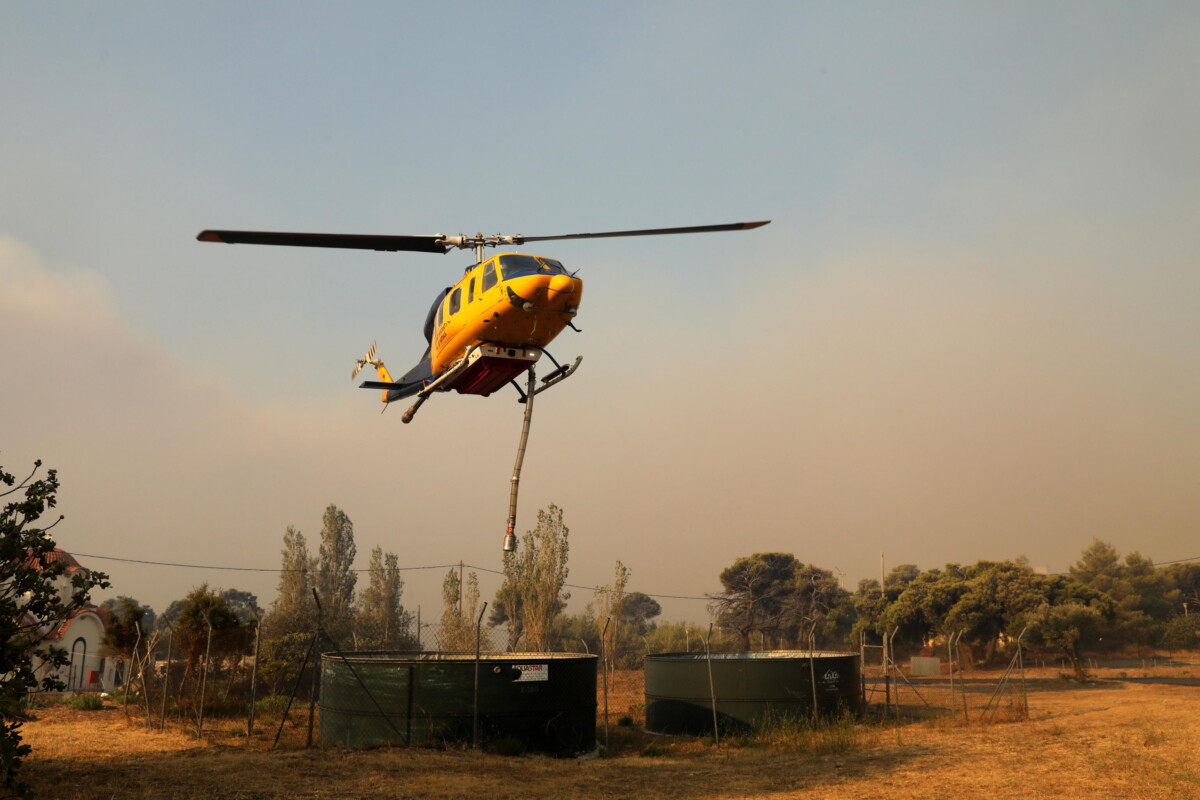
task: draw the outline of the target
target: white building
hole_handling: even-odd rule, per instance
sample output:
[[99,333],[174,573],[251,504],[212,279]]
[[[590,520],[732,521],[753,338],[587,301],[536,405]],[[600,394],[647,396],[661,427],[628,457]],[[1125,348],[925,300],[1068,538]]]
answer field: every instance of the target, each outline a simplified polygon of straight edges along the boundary
[[[102,656],[101,645],[105,624],[102,610],[92,604],[77,610],[70,618],[48,626],[43,635],[43,642],[68,653],[69,665],[58,669],[57,676],[65,685],[68,691],[111,691],[115,686],[115,666],[112,659]],[[87,570],[68,553],[60,549],[56,549],[42,557],[43,564],[60,563],[65,565],[64,571],[56,580],[60,595],[67,601],[71,595],[71,577],[82,571],[86,576]],[[34,669],[39,681],[50,673],[50,664],[34,657]]]

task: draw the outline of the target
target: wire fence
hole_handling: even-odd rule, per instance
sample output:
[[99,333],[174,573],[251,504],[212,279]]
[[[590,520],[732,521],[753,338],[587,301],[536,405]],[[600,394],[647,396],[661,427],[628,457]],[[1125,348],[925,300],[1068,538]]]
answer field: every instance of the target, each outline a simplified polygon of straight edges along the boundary
[[[118,671],[124,681],[112,694],[131,722],[152,729],[181,729],[200,739],[238,741],[250,749],[301,748],[326,744],[500,747],[507,738],[541,742],[540,749],[554,751],[554,742],[565,742],[564,752],[578,753],[598,745],[607,747],[621,728],[641,729],[646,722],[644,657],[664,653],[724,653],[746,651],[742,638],[713,627],[677,625],[652,630],[611,618],[590,621],[586,628],[513,635],[507,625],[488,626],[481,611],[475,619],[431,624],[412,619],[398,625],[363,623],[341,629],[316,616],[308,630],[266,638],[258,627],[252,636],[225,642],[211,627],[201,641],[184,641],[169,628],[144,640]],[[860,641],[857,654],[865,713],[883,719],[930,715],[971,725],[1027,719],[1040,691],[1077,674],[1065,659],[1025,649],[1019,636],[987,667],[978,665],[959,635],[951,635],[940,648],[898,654],[886,637],[882,645]],[[1184,662],[1152,656],[1148,659],[1089,659],[1084,666],[1093,676],[1117,680],[1191,674]],[[772,650],[773,642],[751,640],[751,650]]]

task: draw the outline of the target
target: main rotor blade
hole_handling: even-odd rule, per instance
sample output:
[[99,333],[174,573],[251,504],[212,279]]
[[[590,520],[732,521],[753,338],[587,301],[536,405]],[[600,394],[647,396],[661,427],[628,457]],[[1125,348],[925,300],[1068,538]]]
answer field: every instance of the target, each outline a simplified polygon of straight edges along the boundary
[[204,230],[197,237],[198,241],[234,244],[252,244],[357,249],[380,251],[411,251],[447,254],[449,248],[441,243],[441,236],[369,235],[213,230]]
[[747,222],[713,225],[605,232],[595,233],[583,233],[553,236],[527,236],[513,237],[514,243],[519,244],[527,242],[557,240],[638,236],[676,234],[729,231],[746,230],[757,228],[769,224],[770,220],[765,221]]

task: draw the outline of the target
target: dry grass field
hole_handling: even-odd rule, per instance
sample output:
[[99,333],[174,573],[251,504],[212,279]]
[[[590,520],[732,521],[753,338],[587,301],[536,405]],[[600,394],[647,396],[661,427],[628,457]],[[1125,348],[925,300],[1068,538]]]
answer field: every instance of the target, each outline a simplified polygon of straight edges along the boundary
[[722,741],[721,746],[685,737],[652,736],[635,727],[610,726],[610,756],[559,760],[538,756],[508,757],[465,750],[383,749],[364,751],[302,749],[304,725],[290,729],[287,749],[268,751],[273,727],[247,741],[235,721],[217,721],[202,743],[186,731],[151,732],[116,707],[87,713],[60,707],[39,710],[24,732],[35,749],[24,774],[44,800],[171,800],[175,799],[248,800],[394,798],[679,798],[803,798],[925,800],[941,798],[1180,799],[1200,796],[1200,686],[1167,682],[1180,678],[1157,669],[1147,682],[1123,681],[1115,673],[1085,685],[1059,680],[1049,671],[1029,683],[1030,720],[964,725],[958,716],[859,724],[835,743],[796,738]]

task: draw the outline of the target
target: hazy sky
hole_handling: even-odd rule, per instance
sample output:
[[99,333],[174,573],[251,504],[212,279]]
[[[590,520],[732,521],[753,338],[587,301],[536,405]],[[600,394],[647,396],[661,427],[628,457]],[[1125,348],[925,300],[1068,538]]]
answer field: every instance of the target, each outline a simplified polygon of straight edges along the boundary
[[[538,399],[521,486],[520,530],[549,502],[563,506],[571,532],[571,584],[608,583],[616,559],[632,568],[631,590],[696,597],[719,589],[718,572],[739,556],[777,549],[845,575],[847,588],[889,566],[1016,558],[1063,572],[1096,537],[1160,561],[1200,557],[1200,7],[1193,3],[445,3],[0,2],[0,465],[21,473],[38,457],[61,473],[62,547],[95,556],[270,570],[278,566],[283,531],[292,523],[315,545],[324,507],[334,502],[354,520],[361,565],[377,543],[411,568],[460,562],[497,569],[522,410],[510,389],[491,398],[437,395],[408,427],[348,378],[353,361],[376,339],[384,360],[402,372],[421,354],[424,312],[471,257],[198,244],[203,227],[406,234],[493,232],[533,235],[773,219],[756,232],[552,243],[526,249],[559,258],[586,280],[579,323],[551,348],[561,359],[586,355],[578,376]],[[275,596],[276,575],[80,560],[111,573],[117,592],[162,608],[201,582]],[[443,569],[406,572],[406,604],[436,611]],[[708,620],[703,601],[663,600],[668,617]],[[499,580],[480,574],[486,600]]]

